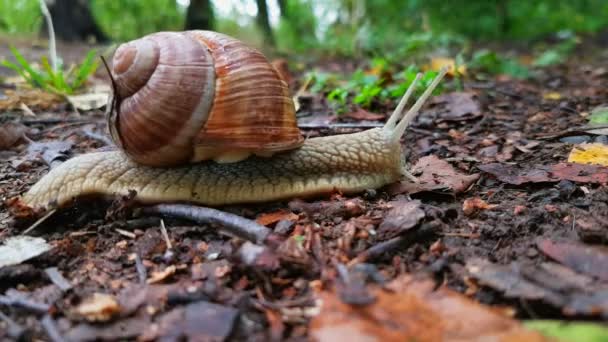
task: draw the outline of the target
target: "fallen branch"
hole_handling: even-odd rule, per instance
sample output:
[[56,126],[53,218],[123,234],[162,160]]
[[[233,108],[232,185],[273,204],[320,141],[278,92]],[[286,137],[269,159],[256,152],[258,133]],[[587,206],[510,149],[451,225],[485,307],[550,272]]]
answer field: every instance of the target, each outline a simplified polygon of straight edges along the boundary
[[0,305],[4,305],[9,307],[18,308],[24,309],[35,313],[42,314],[46,313],[50,310],[50,305],[42,303],[35,302],[24,298],[16,298],[8,297],[0,294]]
[[548,133],[538,134],[534,139],[545,140],[550,140],[564,137],[569,136],[585,134],[593,134],[592,131],[603,129],[608,129],[608,125],[584,125],[586,126],[574,127],[570,128],[554,133]]
[[138,276],[138,279],[140,284],[144,285],[146,284],[147,276],[147,271],[139,253],[135,253],[135,265]]
[[57,286],[64,292],[69,290],[72,288],[72,284],[58,271],[57,267],[56,267],[45,268],[45,272],[48,278]]
[[175,204],[162,204],[143,208],[142,211],[147,214],[153,214],[173,217],[191,220],[200,223],[204,223],[217,224],[222,226],[222,230],[239,237],[259,244],[263,243],[271,232],[268,228],[259,224],[252,220],[247,219],[240,216],[215,209],[204,207]]
[[16,341],[27,340],[26,336],[27,332],[26,328],[23,327],[6,315],[0,310],[0,320],[4,321],[7,328],[6,332],[8,337],[12,338]]
[[63,337],[62,337],[53,318],[48,314],[47,314],[41,319],[41,324],[47,335],[52,342],[63,342],[68,341]]

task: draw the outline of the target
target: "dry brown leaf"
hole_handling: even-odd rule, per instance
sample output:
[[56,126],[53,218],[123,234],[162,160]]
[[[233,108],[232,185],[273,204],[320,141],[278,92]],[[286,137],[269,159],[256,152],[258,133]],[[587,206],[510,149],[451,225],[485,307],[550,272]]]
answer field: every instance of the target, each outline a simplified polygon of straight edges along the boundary
[[8,122],[0,125],[0,150],[5,150],[10,148],[15,145],[18,141],[22,139],[28,128],[23,125],[18,123]]
[[37,89],[20,89],[16,90],[6,90],[5,93],[6,99],[0,100],[0,111],[15,110],[20,109],[22,103],[26,105],[30,108],[41,109],[48,109],[56,105],[64,102],[64,100],[61,96]]
[[390,283],[389,288],[393,291],[387,291],[373,286],[372,292],[378,297],[375,302],[366,306],[353,306],[345,304],[332,292],[325,291],[318,294],[321,305],[321,313],[311,320],[310,336],[320,342],[341,340],[354,341],[487,341],[547,341],[541,334],[526,329],[517,321],[502,315],[499,311],[480,304],[456,292],[443,287],[435,291],[434,281],[418,279],[405,275]]
[[475,98],[476,94],[471,92],[452,92],[435,97],[429,102],[432,104],[443,104],[442,109],[439,113],[439,118],[444,121],[455,121],[468,120],[477,117],[481,115],[481,109],[478,102]]
[[568,163],[560,163],[552,165],[542,165],[530,170],[524,170],[514,165],[494,163],[477,166],[482,171],[491,174],[502,182],[514,185],[519,185],[527,183],[556,182],[563,180],[569,180],[574,182],[587,183],[597,183],[604,184],[608,183],[608,167],[593,165],[588,165]]
[[422,203],[418,200],[412,200],[410,201],[395,201],[388,203],[393,207],[386,215],[383,221],[377,229],[378,236],[382,239],[389,239],[401,234],[414,227],[425,217],[425,213],[422,207]]
[[608,248],[588,246],[583,244],[571,242],[564,243],[556,242],[546,239],[538,241],[538,248],[544,253],[555,260],[572,269],[578,272],[593,276],[604,281],[608,281]]
[[356,110],[356,111],[345,114],[345,116],[356,120],[363,121],[377,121],[382,120],[386,118],[386,116],[382,114],[373,113],[360,108]]
[[419,188],[415,192],[436,190],[440,188],[448,189],[457,194],[464,192],[479,178],[479,174],[467,175],[459,172],[449,163],[435,156],[431,155],[419,159],[411,171],[414,175],[420,174],[417,179],[418,183],[414,184],[414,189]]
[[156,320],[156,324],[145,332],[140,338],[145,341],[155,340],[166,341],[226,341],[237,323],[239,314],[238,310],[230,307],[203,301],[199,301],[185,306],[179,306],[162,315]]

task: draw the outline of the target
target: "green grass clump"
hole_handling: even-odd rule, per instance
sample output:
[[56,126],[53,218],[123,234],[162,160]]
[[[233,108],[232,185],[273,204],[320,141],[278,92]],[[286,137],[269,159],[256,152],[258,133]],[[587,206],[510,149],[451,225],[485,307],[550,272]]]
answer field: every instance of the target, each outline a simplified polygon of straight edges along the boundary
[[0,65],[12,69],[25,79],[27,83],[34,87],[40,88],[47,91],[61,95],[70,95],[82,88],[89,77],[94,74],[98,67],[98,63],[95,59],[96,51],[94,50],[89,51],[84,59],[80,64],[72,66],[65,70],[60,62],[56,70],[51,66],[46,56],[41,57],[41,68],[37,68],[31,63],[15,48],[11,47],[10,49],[16,61],[15,63],[7,60],[0,61]]
[[[334,74],[322,73],[310,73],[311,83],[310,90],[315,93],[323,93],[331,106],[339,114],[346,112],[349,108],[350,103],[362,108],[370,109],[400,99],[413,81],[420,69],[413,64],[400,72],[394,73],[388,62],[381,58],[376,58],[371,63],[371,71],[357,70],[347,77],[340,77]],[[425,71],[421,79],[420,84],[415,93],[417,96],[430,84],[437,74],[437,71]],[[435,89],[435,94],[440,93],[441,89]]]

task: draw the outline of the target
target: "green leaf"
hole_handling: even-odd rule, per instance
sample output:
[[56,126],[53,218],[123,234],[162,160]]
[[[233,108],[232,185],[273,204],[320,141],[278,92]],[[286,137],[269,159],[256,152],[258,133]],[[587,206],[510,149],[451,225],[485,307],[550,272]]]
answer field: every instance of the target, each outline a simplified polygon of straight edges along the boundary
[[533,61],[532,65],[539,67],[544,67],[561,63],[564,61],[565,57],[563,54],[556,50],[548,50],[543,53]]
[[46,71],[48,80],[47,85],[52,92],[58,93],[63,95],[71,93],[70,87],[66,84],[63,73],[62,69],[57,69],[59,70],[54,71],[47,58],[44,56],[40,58],[44,70]]
[[608,124],[608,107],[598,107],[593,110],[592,110],[591,114],[589,118],[589,123],[592,124]]
[[555,338],[559,341],[586,342],[597,342],[608,341],[608,328],[599,324],[584,322],[571,322],[552,320],[532,320],[528,321],[524,321],[524,325],[529,328],[538,331],[546,336]]
[[18,63],[27,75],[25,78],[31,80],[30,82],[34,84],[33,85],[44,88],[45,84],[44,78],[38,71],[34,70],[27,60],[20,54],[18,50],[13,47],[9,47],[11,51]]
[[87,55],[81,64],[76,70],[76,76],[74,80],[70,86],[74,89],[80,88],[88,78],[91,75],[95,72],[99,64],[95,59],[96,55],[96,50],[92,50],[87,53]]

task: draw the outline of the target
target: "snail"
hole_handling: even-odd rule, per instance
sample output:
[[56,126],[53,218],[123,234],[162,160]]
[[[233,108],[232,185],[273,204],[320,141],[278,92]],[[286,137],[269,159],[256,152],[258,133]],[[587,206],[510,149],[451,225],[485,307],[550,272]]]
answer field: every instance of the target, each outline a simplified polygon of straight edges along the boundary
[[134,190],[139,203],[187,202],[210,206],[271,201],[325,194],[337,191],[347,194],[378,188],[397,181],[408,175],[400,140],[408,125],[446,73],[444,68],[405,115],[403,110],[421,75],[416,77],[384,126],[354,133],[304,139],[297,126],[294,105],[287,86],[262,53],[229,36],[209,31],[157,32],[122,45],[114,53],[111,73],[114,89],[107,106],[107,122],[110,135],[118,147],[116,151],[94,152],[73,157],[47,173],[22,196],[22,201],[30,207],[50,209],[65,206],[81,196],[108,196],[125,195]]

